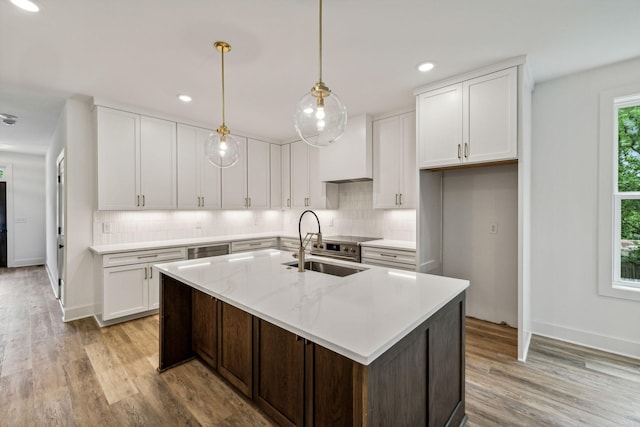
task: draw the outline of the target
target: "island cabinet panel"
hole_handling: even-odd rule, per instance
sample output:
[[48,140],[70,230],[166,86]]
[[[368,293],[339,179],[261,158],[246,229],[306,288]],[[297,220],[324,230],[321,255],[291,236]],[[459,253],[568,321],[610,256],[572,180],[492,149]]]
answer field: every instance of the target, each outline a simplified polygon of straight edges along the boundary
[[254,318],[254,399],[255,403],[282,426],[302,426],[304,419],[304,384],[305,340],[292,333],[260,319]]
[[252,315],[222,301],[218,301],[218,323],[219,327],[218,340],[218,371],[222,377],[226,379],[248,397],[252,397],[253,376],[252,349],[253,330]]
[[305,378],[306,382],[306,427],[332,426],[336,427],[362,425],[362,406],[357,403],[362,401],[363,371],[365,367],[345,357],[314,343],[307,341],[306,350]]
[[218,340],[217,313],[217,299],[193,288],[192,295],[192,346],[194,353],[204,360],[212,369],[217,369]]
[[192,327],[192,301],[191,296],[193,288],[165,275],[162,274],[160,292],[160,314],[159,329],[160,341],[158,370],[163,371],[187,360],[193,358],[191,333]]

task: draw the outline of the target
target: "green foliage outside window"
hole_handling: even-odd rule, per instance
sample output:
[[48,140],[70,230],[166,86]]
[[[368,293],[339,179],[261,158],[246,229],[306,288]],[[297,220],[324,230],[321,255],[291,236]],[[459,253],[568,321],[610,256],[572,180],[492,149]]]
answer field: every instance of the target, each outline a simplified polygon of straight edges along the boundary
[[[640,105],[618,109],[618,192],[640,192]],[[631,241],[632,245],[626,250],[622,249],[621,270],[621,277],[627,279],[640,280],[640,199],[622,199],[621,204],[621,240]]]

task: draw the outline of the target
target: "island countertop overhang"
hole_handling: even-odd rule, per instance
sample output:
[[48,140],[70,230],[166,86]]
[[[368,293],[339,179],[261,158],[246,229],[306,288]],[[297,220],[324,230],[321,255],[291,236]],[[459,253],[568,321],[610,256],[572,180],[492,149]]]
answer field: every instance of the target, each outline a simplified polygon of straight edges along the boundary
[[274,250],[265,250],[217,257],[158,264],[154,267],[157,271],[227,303],[364,365],[369,364],[462,292],[469,286],[469,281],[314,257],[309,258],[368,269],[345,278],[311,271],[301,272],[282,264],[292,261],[291,253]]

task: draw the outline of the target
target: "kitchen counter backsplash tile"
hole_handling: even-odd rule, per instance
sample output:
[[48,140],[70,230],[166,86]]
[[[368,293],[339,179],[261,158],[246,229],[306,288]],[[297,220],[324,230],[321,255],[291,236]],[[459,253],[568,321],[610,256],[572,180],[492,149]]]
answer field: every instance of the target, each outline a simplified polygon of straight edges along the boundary
[[[254,233],[286,231],[297,232],[297,224],[302,210],[256,210],[236,211],[222,210],[220,211],[95,211],[93,219],[93,245],[102,245],[128,243],[142,241],[168,240]],[[395,209],[385,210],[373,209],[372,181],[339,184],[339,210],[317,210],[324,235],[355,235],[380,237],[395,240],[416,240],[416,211],[409,209]],[[316,227],[310,216],[305,216],[302,230],[315,231]]]

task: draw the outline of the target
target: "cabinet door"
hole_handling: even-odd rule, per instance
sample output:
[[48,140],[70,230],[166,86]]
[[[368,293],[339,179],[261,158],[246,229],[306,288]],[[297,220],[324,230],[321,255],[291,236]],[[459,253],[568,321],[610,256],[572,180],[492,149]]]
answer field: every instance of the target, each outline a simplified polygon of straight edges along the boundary
[[400,126],[402,138],[401,147],[402,145],[399,170],[399,207],[404,208],[416,208],[418,195],[417,192],[418,166],[416,160],[416,117],[415,113],[408,113],[400,116]]
[[247,206],[247,143],[246,138],[237,137],[240,141],[240,158],[234,166],[227,168],[223,168],[221,172],[222,182],[222,209],[245,209]]
[[281,147],[281,174],[282,194],[281,192],[282,200],[281,208],[291,208],[291,144],[286,144]]
[[304,340],[285,330],[255,317],[254,352],[254,400],[260,408],[277,421],[278,425],[289,426],[302,426],[304,414]]
[[154,272],[152,264],[149,264],[147,268],[148,268],[148,309],[150,310],[159,308],[159,291],[160,283],[159,279],[160,273]]
[[309,172],[308,168],[309,158],[309,146],[303,141],[298,141],[291,144],[291,206],[295,208],[303,208],[307,207],[307,202],[309,195]]
[[[199,148],[198,157],[200,168],[200,186],[201,208],[212,209],[221,209],[221,169],[210,163],[206,157],[205,146],[210,136],[213,131],[208,130],[204,130],[198,133]],[[240,158],[239,162],[244,161]]]
[[251,315],[228,304],[218,301],[218,346],[219,350],[218,371],[221,375],[248,397],[252,398],[253,382],[252,346],[253,342],[253,321]]
[[282,146],[275,144],[270,144],[270,171],[269,175],[270,181],[270,209],[282,209],[282,203]]
[[270,144],[260,141],[249,139],[247,141],[247,196],[249,199],[248,204],[250,208],[263,209],[269,208],[270,192],[270,181],[269,177],[270,173]]
[[308,197],[307,206],[316,209],[323,209],[328,208],[326,197],[326,183],[320,180],[320,166],[319,159],[320,155],[319,151],[322,148],[312,147],[310,145],[308,152],[308,169],[309,173],[308,178]]
[[404,172],[400,169],[403,146],[402,147],[401,120],[399,116],[395,116],[373,122],[373,149],[374,161],[373,194],[373,208],[393,208],[398,207],[400,174]]
[[137,264],[124,266],[104,268],[104,295],[102,320],[108,320],[141,312],[148,310],[148,271],[147,264]]
[[195,289],[192,289],[192,345],[193,351],[201,357],[212,368],[217,369],[218,336],[217,321],[217,300],[213,297]]
[[456,84],[426,93],[420,95],[418,99],[419,141],[419,164],[421,168],[457,165],[462,161],[462,137],[463,133],[462,124],[462,84]]
[[145,209],[173,209],[177,208],[176,173],[176,123],[158,119],[142,116],[141,121],[140,154],[140,194],[142,198],[141,207]]
[[200,207],[200,198],[199,161],[198,156],[200,152],[199,147],[199,132],[198,128],[179,124],[177,128],[177,198],[178,208],[185,209],[196,209]]
[[139,185],[138,177],[139,163],[140,116],[138,115],[102,107],[96,107],[98,166],[98,209],[103,210],[116,210],[137,209],[136,205]]
[[306,425],[313,426],[325,426],[346,427],[354,425],[361,425],[362,417],[357,407],[358,401],[356,397],[360,395],[362,388],[362,384],[356,382],[357,375],[355,370],[363,367],[341,355],[316,344],[308,342],[306,349],[305,367]]
[[465,147],[464,153],[465,161],[474,163],[504,160],[517,158],[517,68],[514,67],[464,82],[464,107],[463,115]]

